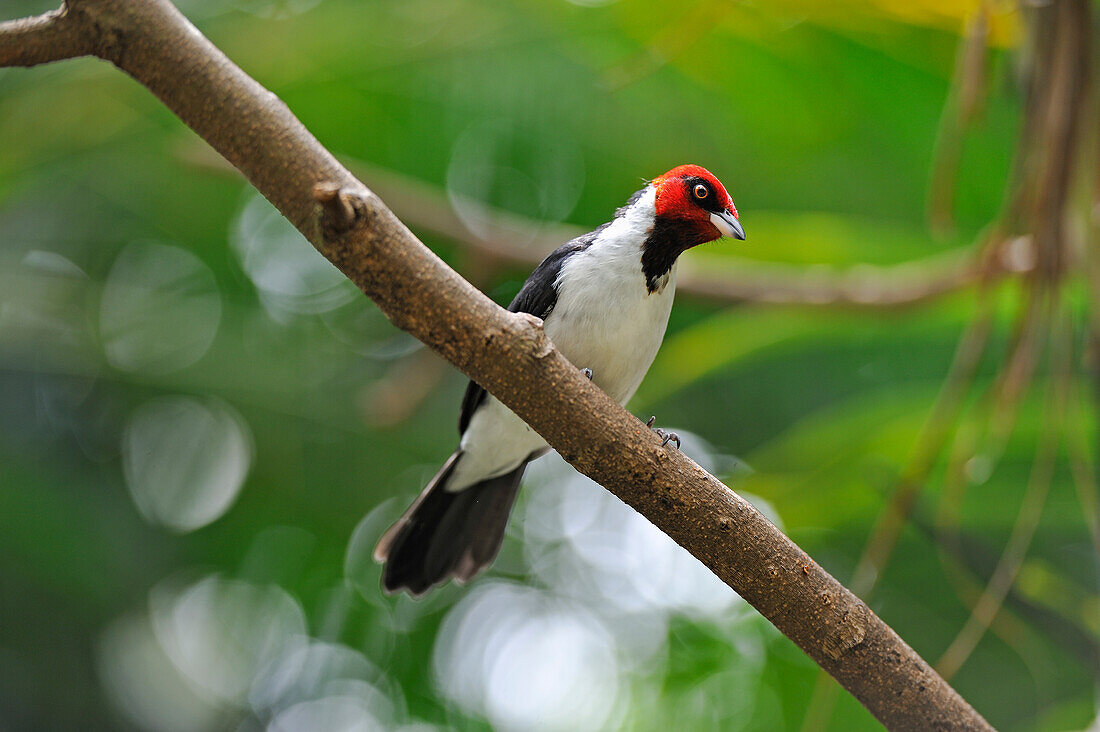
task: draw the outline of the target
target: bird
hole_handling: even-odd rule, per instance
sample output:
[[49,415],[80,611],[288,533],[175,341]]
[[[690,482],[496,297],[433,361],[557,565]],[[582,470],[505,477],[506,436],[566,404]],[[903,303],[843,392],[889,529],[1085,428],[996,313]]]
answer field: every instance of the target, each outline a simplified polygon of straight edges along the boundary
[[[635,393],[661,346],[673,303],[677,260],[687,249],[725,237],[746,239],[737,209],[723,184],[704,167],[687,163],[673,168],[634,193],[609,222],[558,247],[535,268],[507,309],[514,312],[540,317],[546,334],[561,353],[613,399],[624,405]],[[459,419],[460,444],[402,516],[381,536],[373,555],[382,565],[382,588],[388,595],[405,591],[416,598],[451,579],[465,584],[492,563],[501,548],[507,523],[526,465],[550,449],[546,442],[507,407],[471,379],[462,400]]]

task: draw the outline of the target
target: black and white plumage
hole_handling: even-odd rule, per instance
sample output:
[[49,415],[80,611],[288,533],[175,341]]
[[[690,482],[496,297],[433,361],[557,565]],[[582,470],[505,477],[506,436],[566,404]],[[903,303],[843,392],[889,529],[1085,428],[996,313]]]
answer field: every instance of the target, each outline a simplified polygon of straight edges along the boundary
[[[592,369],[594,383],[624,405],[638,388],[662,342],[674,298],[676,259],[685,249],[724,236],[745,239],[735,207],[723,185],[703,167],[688,165],[675,168],[638,191],[610,222],[557,248],[534,270],[508,308],[512,311],[529,313],[543,319],[545,331],[560,352],[579,368]],[[497,555],[526,464],[549,449],[545,441],[504,405],[471,380],[463,399],[459,421],[461,444],[402,517],[380,538],[374,557],[385,564],[381,583],[387,592],[406,590],[417,596],[452,577],[466,582],[491,563]]]

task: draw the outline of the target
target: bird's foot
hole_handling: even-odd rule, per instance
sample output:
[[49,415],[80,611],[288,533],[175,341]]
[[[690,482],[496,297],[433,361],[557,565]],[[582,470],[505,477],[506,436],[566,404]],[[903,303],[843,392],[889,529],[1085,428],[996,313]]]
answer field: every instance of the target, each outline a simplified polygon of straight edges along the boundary
[[674,441],[676,449],[680,449],[681,441],[676,432],[667,432],[660,428],[654,426],[656,416],[654,415],[646,422],[646,426],[656,432],[658,436],[663,438],[661,445],[663,447],[669,443]]
[[580,370],[587,379],[592,380],[593,378],[593,370],[587,367]]

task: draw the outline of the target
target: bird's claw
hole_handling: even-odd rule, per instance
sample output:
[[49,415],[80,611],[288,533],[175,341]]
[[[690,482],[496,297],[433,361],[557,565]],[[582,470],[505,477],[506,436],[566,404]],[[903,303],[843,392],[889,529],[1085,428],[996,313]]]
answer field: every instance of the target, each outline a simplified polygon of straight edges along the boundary
[[593,369],[585,367],[587,368],[580,369],[582,373],[587,379],[592,380],[593,376]]
[[675,442],[676,449],[680,449],[681,445],[681,441],[676,432],[667,432],[661,428],[653,427],[657,416],[653,415],[646,423],[646,426],[656,432],[658,436],[663,438],[660,446],[664,447],[671,442]]

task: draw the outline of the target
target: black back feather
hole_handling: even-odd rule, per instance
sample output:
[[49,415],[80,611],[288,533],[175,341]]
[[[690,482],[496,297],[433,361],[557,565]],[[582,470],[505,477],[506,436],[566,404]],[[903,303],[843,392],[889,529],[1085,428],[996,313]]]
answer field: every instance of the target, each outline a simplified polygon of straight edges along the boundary
[[[610,223],[605,223],[595,229],[564,244],[549,255],[539,264],[525,282],[507,309],[512,312],[528,313],[545,320],[553,310],[557,302],[557,291],[555,284],[563,264],[569,256],[587,249]],[[462,401],[459,420],[459,435],[464,433],[474,412],[485,401],[486,391],[472,379],[468,385]]]

